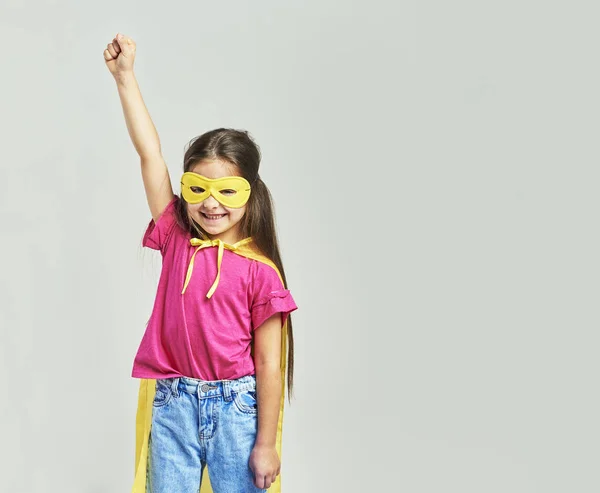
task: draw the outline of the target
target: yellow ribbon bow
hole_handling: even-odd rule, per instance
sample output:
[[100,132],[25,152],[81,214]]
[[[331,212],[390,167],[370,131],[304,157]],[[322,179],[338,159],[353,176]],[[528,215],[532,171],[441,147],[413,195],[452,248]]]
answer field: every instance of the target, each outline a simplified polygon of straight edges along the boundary
[[196,238],[190,238],[190,244],[197,247],[190,260],[182,293],[183,295],[185,292],[192,275],[195,257],[198,251],[204,248],[215,246],[218,246],[217,275],[215,280],[206,297],[210,299],[217,287],[220,279],[221,267],[224,249],[235,251],[238,247],[250,242],[253,239],[249,237],[233,244],[233,245],[226,243],[219,239],[211,240],[203,240]]

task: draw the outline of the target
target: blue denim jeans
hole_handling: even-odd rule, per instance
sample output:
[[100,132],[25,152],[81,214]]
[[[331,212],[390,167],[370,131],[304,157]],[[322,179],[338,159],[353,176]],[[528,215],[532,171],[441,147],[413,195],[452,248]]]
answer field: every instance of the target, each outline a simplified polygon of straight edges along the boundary
[[198,493],[205,467],[209,470],[211,484],[214,493],[263,493],[267,490],[257,488],[253,482],[253,475],[249,465],[249,458],[255,442],[257,430],[256,380],[254,374],[234,380],[204,381],[185,377],[157,380],[149,444],[147,493]]

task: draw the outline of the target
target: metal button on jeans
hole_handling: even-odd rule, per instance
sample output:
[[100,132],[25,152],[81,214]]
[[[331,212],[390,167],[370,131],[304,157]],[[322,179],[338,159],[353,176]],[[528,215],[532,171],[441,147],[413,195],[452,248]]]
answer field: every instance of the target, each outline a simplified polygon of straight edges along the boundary
[[210,386],[207,384],[203,384],[201,387],[201,391],[206,392],[210,389]]

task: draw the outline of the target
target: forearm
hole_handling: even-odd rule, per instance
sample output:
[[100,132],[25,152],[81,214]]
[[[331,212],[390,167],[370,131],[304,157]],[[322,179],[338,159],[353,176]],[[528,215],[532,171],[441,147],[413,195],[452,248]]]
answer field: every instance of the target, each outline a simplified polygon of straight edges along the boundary
[[256,369],[257,393],[258,421],[258,428],[256,441],[256,445],[263,446],[276,446],[277,429],[281,400],[281,372],[278,365],[268,364],[257,364]]
[[127,127],[131,140],[138,154],[142,159],[154,157],[161,154],[161,148],[158,134],[143,100],[139,86],[133,71],[120,75],[116,80],[119,95],[122,106]]

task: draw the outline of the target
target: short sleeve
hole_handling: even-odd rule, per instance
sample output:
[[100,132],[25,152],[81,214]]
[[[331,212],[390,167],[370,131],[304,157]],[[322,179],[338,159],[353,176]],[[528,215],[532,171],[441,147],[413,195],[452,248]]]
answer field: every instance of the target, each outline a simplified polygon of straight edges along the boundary
[[289,290],[285,288],[276,270],[269,265],[259,261],[255,261],[253,266],[254,272],[252,287],[251,317],[252,321],[252,330],[258,328],[270,317],[278,312],[282,314],[282,325],[287,319],[287,315],[298,308]]
[[143,246],[163,252],[170,238],[177,223],[175,212],[175,207],[179,199],[176,195],[166,207],[156,222],[152,218],[150,221],[143,238],[142,243]]

